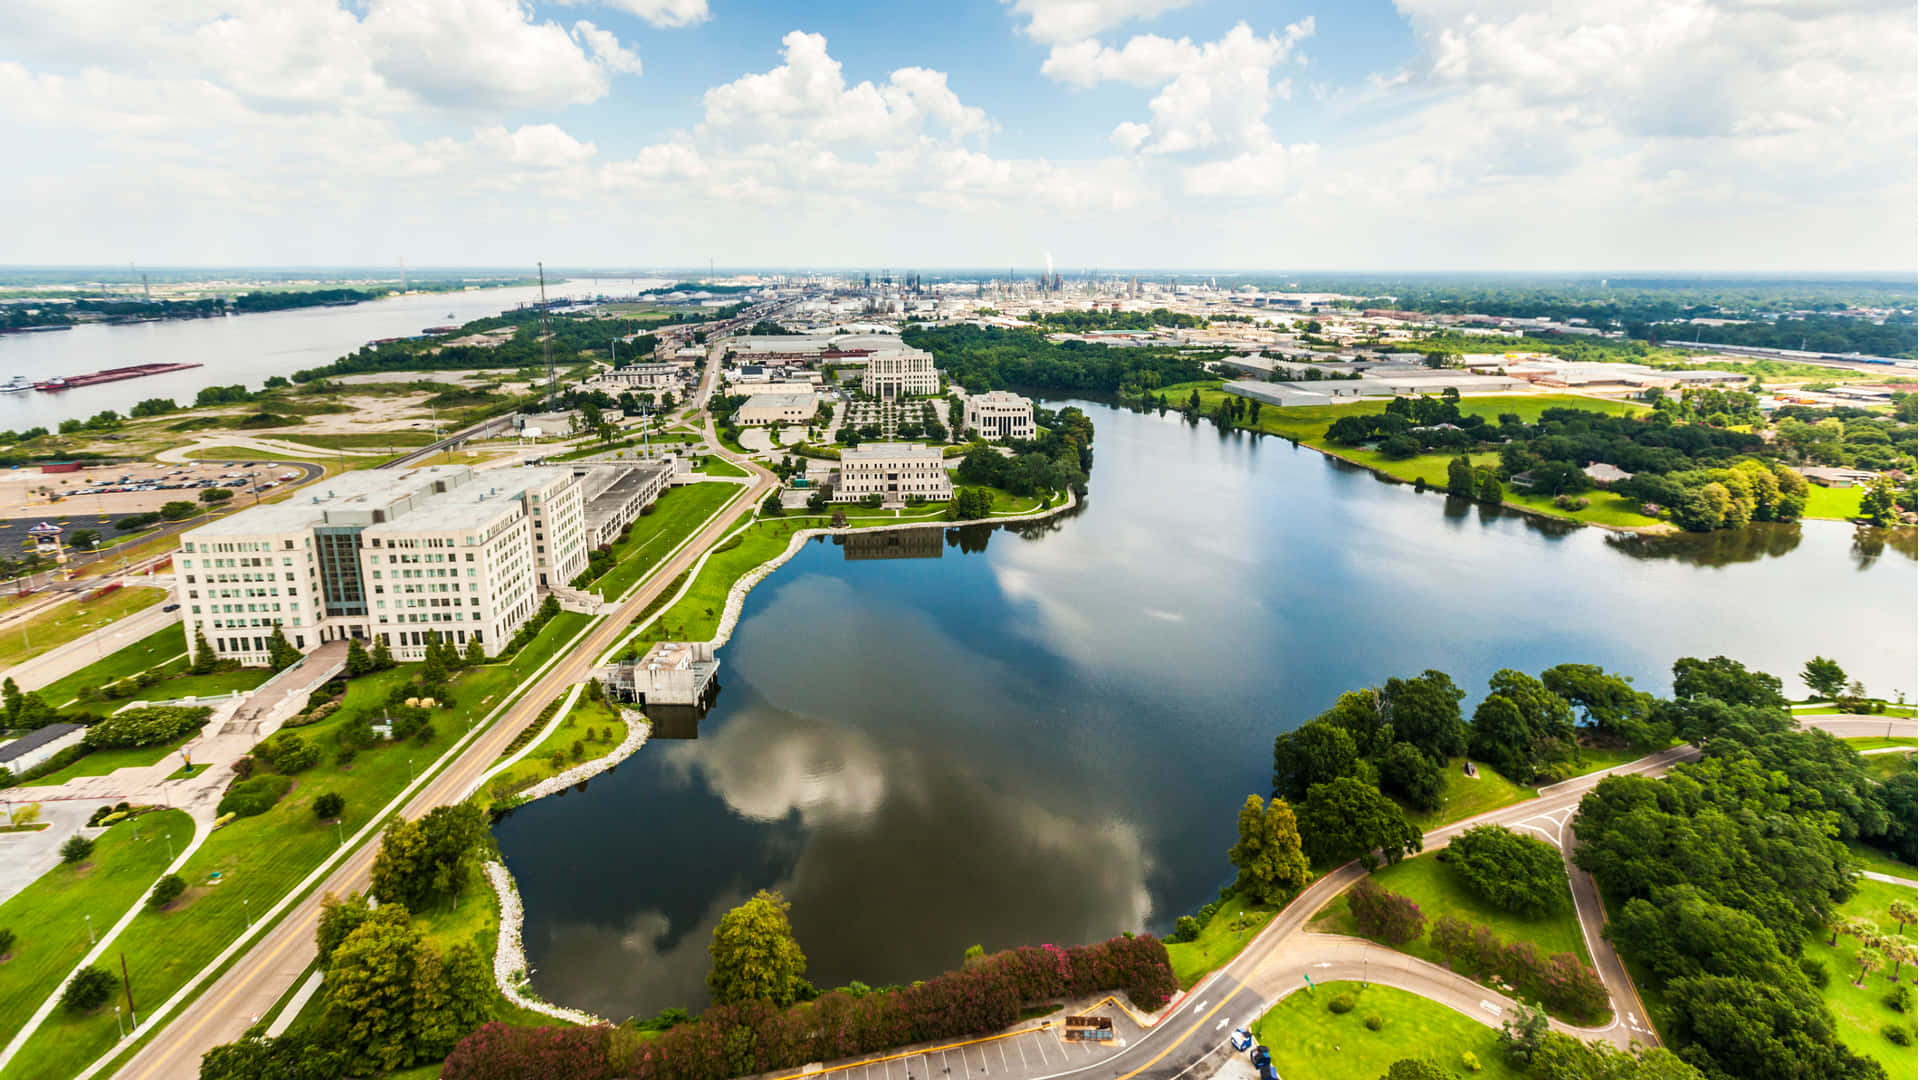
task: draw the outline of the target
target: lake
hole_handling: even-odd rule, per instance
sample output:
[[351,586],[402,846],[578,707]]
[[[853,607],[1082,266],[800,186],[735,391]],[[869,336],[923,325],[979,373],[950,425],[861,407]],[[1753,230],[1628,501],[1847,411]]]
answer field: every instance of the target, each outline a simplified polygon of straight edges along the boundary
[[[49,393],[33,391],[0,395],[0,430],[20,430],[40,424],[52,428],[63,418],[85,419],[109,408],[125,415],[134,403],[153,397],[168,397],[189,406],[202,387],[240,383],[257,390],[267,377],[325,365],[375,339],[416,335],[429,326],[460,324],[537,301],[538,287],[511,287],[392,297],[339,307],[317,307],[204,319],[181,319],[117,325],[90,322],[66,331],[0,335],[0,382],[18,373],[36,380],[143,363],[200,363],[200,368]],[[547,284],[549,298],[590,296],[605,292],[627,293],[666,281],[629,282],[572,280]]]
[[1272,738],[1328,707],[1340,692],[1434,667],[1451,673],[1475,704],[1494,670],[1595,662],[1664,693],[1675,657],[1726,654],[1787,678],[1814,652],[1834,657],[1877,694],[1914,693],[1917,576],[1911,531],[1892,540],[1829,521],[1656,542],[1563,526],[1424,495],[1285,442],[1086,404],[1098,430],[1091,495],[1081,511],[1037,526],[954,530],[901,543],[816,541],[752,592],[722,660],[720,697],[691,739],[657,738],[607,776],[512,812],[494,830],[523,895],[533,986],[546,998],[617,1019],[706,1003],[707,942],[721,914],[763,887],[784,892],[816,985],[905,983],[958,965],[967,946],[1084,942],[1139,928],[1163,932],[1227,883],[1237,809],[1248,793],[1269,793]]

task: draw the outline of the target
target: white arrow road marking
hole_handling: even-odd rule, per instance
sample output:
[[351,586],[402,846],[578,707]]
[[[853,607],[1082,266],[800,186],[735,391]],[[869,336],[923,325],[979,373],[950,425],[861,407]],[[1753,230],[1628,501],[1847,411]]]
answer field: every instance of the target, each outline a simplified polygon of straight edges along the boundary
[[1198,1013],[1202,1011],[1208,1003],[1207,1001],[1203,1000],[1194,1006],[1191,1012]]
[[1230,1024],[1230,1018],[1222,1018],[1216,1026],[1216,1031],[1224,1029]]
[[1480,1007],[1495,1015],[1499,1015],[1503,1012],[1500,1007],[1489,1001],[1483,1000],[1480,1003]]

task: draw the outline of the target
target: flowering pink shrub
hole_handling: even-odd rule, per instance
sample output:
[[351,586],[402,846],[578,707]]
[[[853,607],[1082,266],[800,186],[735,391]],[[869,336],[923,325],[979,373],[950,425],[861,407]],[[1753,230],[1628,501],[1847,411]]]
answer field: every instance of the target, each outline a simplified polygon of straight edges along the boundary
[[[610,1055],[606,1029],[513,1029],[490,1023],[463,1040],[448,1061],[445,1080],[502,1080],[537,1077],[559,1080],[601,1080],[618,1075],[644,1080],[717,1080],[878,1052],[911,1043],[987,1034],[1015,1024],[1023,1007],[1051,999],[1120,990],[1139,1008],[1153,1012],[1165,1004],[1177,987],[1163,944],[1150,934],[1064,949],[1052,946],[1013,948],[908,987],[856,995],[838,990],[784,1011],[762,1001],[712,1007],[695,1022],[679,1025],[646,1043],[615,1036]],[[575,1054],[591,1042],[598,1072],[590,1071]],[[580,1036],[581,1046],[552,1039],[561,1034]]]

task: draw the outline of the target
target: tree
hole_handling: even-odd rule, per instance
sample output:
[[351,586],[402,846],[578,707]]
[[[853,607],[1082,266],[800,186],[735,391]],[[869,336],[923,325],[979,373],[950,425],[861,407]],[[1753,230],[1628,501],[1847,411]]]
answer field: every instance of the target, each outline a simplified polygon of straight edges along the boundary
[[489,1017],[496,991],[486,962],[471,944],[455,944],[443,958],[422,940],[415,949],[412,1023],[416,1060],[443,1060],[456,1043]]
[[198,1080],[333,1080],[346,1074],[348,1067],[344,1052],[332,1044],[326,1032],[294,1030],[275,1039],[252,1032],[233,1043],[213,1047],[203,1056]]
[[1365,877],[1348,893],[1348,903],[1362,934],[1398,948],[1415,940],[1424,932],[1426,920],[1418,904],[1411,899],[1385,890],[1371,877]]
[[1895,918],[1899,926],[1900,933],[1904,934],[1906,924],[1916,922],[1916,909],[1912,903],[1897,899],[1890,903],[1888,910],[1889,916]]
[[191,662],[188,669],[191,674],[211,674],[219,660],[204,633],[204,626],[196,624],[194,634]]
[[1532,1080],[1701,1080],[1701,1073],[1666,1049],[1635,1046],[1631,1051],[1624,1051],[1599,1041],[1590,1043],[1551,1031],[1541,1039],[1534,1049],[1525,1074]]
[[1378,768],[1382,789],[1405,800],[1416,809],[1436,812],[1442,808],[1445,784],[1441,766],[1409,743],[1396,741],[1379,761]]
[[1263,904],[1277,904],[1289,899],[1307,884],[1311,877],[1294,813],[1288,803],[1277,796],[1264,805],[1258,795],[1249,795],[1240,812],[1238,839],[1229,852],[1229,859],[1239,870],[1234,889]]
[[72,1013],[89,1013],[103,1006],[111,997],[116,982],[109,972],[97,966],[89,965],[78,970],[66,984],[60,999],[61,1007]]
[[1856,1080],[1885,1076],[1878,1066],[1853,1053],[1838,1042],[1824,1002],[1804,982],[1770,983],[1735,977],[1704,976],[1676,981],[1668,987],[1669,1021],[1666,1031],[1682,1058],[1713,1080],[1787,1080],[1791,1078],[1814,1077]]
[[1411,744],[1438,761],[1464,753],[1467,747],[1467,733],[1460,709],[1464,694],[1445,673],[1429,668],[1418,677],[1406,679],[1389,678],[1382,691],[1388,721],[1392,725],[1394,737]]
[[1296,800],[1302,798],[1310,787],[1342,777],[1356,775],[1360,755],[1350,734],[1339,726],[1315,721],[1291,732],[1277,736],[1274,743],[1274,764],[1273,789],[1276,795]]
[[423,934],[410,926],[408,909],[399,903],[384,903],[352,930],[331,954],[324,985],[324,1021],[358,1073],[390,1071],[410,1064],[415,1058],[414,983]]
[[1372,862],[1371,852],[1379,849],[1391,865],[1408,853],[1422,850],[1421,830],[1407,822],[1396,805],[1379,791],[1349,776],[1310,789],[1298,813],[1299,825],[1306,853],[1314,863],[1327,865],[1358,857]]
[[1574,745],[1573,713],[1569,703],[1528,674],[1503,668],[1489,680],[1490,695],[1475,709],[1471,752],[1513,780],[1526,783],[1537,777],[1544,766],[1568,757]]
[[1847,675],[1836,661],[1816,655],[1804,665],[1801,675],[1803,681],[1816,698],[1829,700],[1839,697],[1846,689]]
[[1546,842],[1494,825],[1471,828],[1455,839],[1447,850],[1447,866],[1471,891],[1503,910],[1528,917],[1537,917],[1569,906],[1571,898],[1560,851]]
[[467,860],[486,833],[486,815],[470,803],[438,807],[417,821],[397,821],[388,827],[372,868],[372,893],[384,902],[398,902],[419,910],[437,899],[453,897],[462,881]]
[[149,907],[156,911],[165,909],[186,890],[186,882],[176,874],[169,874],[162,877],[155,885],[149,895],[147,903]]
[[1501,1031],[1505,1051],[1510,1061],[1523,1066],[1530,1062],[1550,1032],[1550,1024],[1544,1010],[1538,1006],[1522,1002],[1516,1006],[1511,1015],[1502,1022]]
[[318,967],[324,970],[329,964],[334,952],[352,932],[365,922],[372,913],[372,908],[362,894],[354,891],[341,898],[329,893],[322,898],[321,913],[315,930]]
[[344,671],[349,678],[360,676],[375,671],[376,664],[358,638],[350,638]]
[[1450,1074],[1427,1060],[1408,1058],[1393,1063],[1383,1076],[1383,1080],[1449,1080]]
[[1607,673],[1598,665],[1578,664],[1561,664],[1543,671],[1540,680],[1547,690],[1558,695],[1580,710],[1587,725],[1597,731],[1625,739],[1636,745],[1650,745],[1665,738],[1649,721],[1653,704],[1652,696],[1634,689],[1627,678]]
[[9,811],[9,822],[15,827],[21,827],[33,825],[41,819],[42,813],[42,804],[38,802],[31,802],[19,806]]
[[329,821],[340,818],[344,814],[345,801],[343,796],[336,792],[327,792],[316,797],[313,803],[313,809],[316,819],[322,821]]
[[1676,660],[1673,666],[1673,692],[1675,700],[1688,701],[1709,698],[1731,705],[1753,706],[1768,709],[1784,709],[1787,702],[1781,691],[1781,680],[1763,672],[1749,672],[1743,664],[1723,656],[1716,656],[1708,661],[1689,657]]
[[269,665],[277,670],[283,670],[300,660],[301,654],[286,637],[281,626],[276,622],[268,639]]
[[397,662],[392,655],[384,634],[375,635],[374,642],[370,657],[374,664],[374,670],[379,671],[388,670],[397,666]]
[[464,661],[467,667],[475,667],[486,663],[486,654],[479,638],[477,635],[470,639],[465,654]]
[[225,488],[216,487],[200,490],[199,497],[201,502],[211,505],[227,501],[232,499],[234,492]]
[[65,840],[60,849],[62,863],[72,864],[81,862],[91,855],[95,847],[94,840],[77,833]]
[[805,990],[806,959],[792,933],[788,915],[790,904],[778,893],[762,889],[743,904],[729,911],[715,928],[709,950],[713,966],[706,981],[716,1005],[729,1005],[764,1000],[781,1007],[793,1004]]
[[1886,477],[1878,477],[1862,497],[1860,505],[1861,519],[1871,525],[1883,527],[1895,524],[1899,521],[1894,488]]
[[1475,479],[1473,467],[1467,455],[1463,454],[1449,461],[1447,490],[1450,495],[1468,499],[1475,498]]

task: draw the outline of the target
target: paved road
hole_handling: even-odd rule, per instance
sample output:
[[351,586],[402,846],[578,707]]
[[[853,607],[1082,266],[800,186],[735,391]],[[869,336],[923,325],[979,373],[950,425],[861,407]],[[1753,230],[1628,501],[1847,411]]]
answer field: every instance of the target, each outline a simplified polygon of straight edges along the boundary
[[[170,595],[108,626],[28,660],[5,671],[24,690],[36,690],[85,667],[180,620],[180,611],[166,612],[161,609],[171,603]],[[65,702],[47,702],[57,707]]]
[[[236,1039],[290,989],[315,956],[314,934],[323,895],[366,889],[377,844],[369,843],[348,857],[323,884],[298,904],[176,1017],[116,1075],[127,1080],[170,1080],[197,1075],[201,1056],[212,1047]],[[582,640],[452,764],[420,790],[401,812],[410,819],[421,816],[434,807],[456,801],[480,775],[493,765],[516,733],[535,720],[540,710],[586,676],[593,660],[625,632],[635,616],[741,519],[752,512],[774,487],[772,474],[724,450],[720,453],[753,471],[754,488],[661,567],[612,616],[594,626]]]

